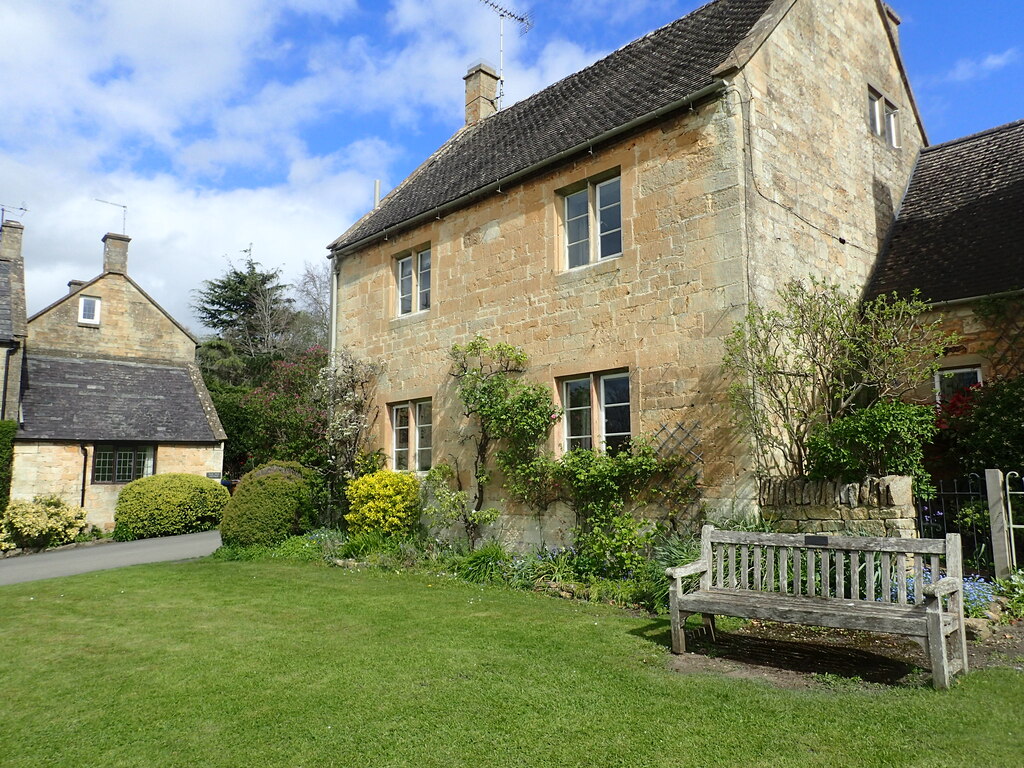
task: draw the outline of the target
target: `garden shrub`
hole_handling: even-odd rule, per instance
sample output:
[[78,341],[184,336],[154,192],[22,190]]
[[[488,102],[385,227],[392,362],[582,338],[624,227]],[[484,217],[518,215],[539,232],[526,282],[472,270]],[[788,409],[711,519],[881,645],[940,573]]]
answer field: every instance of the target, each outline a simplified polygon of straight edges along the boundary
[[224,509],[220,535],[225,545],[242,547],[254,545],[274,546],[291,536],[300,534],[311,527],[312,512],[312,472],[296,462],[271,462],[262,465],[243,476],[230,500]]
[[479,548],[470,552],[457,563],[456,571],[459,576],[473,583],[482,584],[489,584],[498,583],[503,580],[506,569],[511,563],[513,559],[512,555],[497,541],[491,541],[484,544]]
[[178,473],[169,473],[144,477],[128,483],[119,493],[115,509],[114,539],[120,541],[187,534],[216,528],[220,522],[222,512],[229,499],[229,492],[218,481],[198,475]]
[[381,470],[352,480],[348,485],[346,491],[350,512],[344,516],[352,533],[375,531],[385,534],[407,533],[413,531],[418,524],[421,510],[419,482],[415,476],[409,473]]
[[816,428],[808,441],[809,476],[820,479],[840,479],[846,482],[858,481],[867,476],[903,475],[913,477],[915,493],[921,498],[928,498],[935,493],[924,465],[924,446],[937,432],[934,409],[927,406],[914,405],[894,400],[881,400],[868,407],[853,412]]
[[991,468],[1012,469],[1018,467],[1024,452],[1024,421],[1019,417],[1024,409],[1024,375],[1011,379],[1000,379],[966,392],[960,413],[952,415],[947,422],[951,428],[954,449],[965,472],[979,472]]
[[85,509],[68,505],[62,498],[55,495],[36,496],[31,502],[20,500],[10,502],[0,519],[0,550],[19,548],[32,549],[43,549],[73,542],[85,526]]

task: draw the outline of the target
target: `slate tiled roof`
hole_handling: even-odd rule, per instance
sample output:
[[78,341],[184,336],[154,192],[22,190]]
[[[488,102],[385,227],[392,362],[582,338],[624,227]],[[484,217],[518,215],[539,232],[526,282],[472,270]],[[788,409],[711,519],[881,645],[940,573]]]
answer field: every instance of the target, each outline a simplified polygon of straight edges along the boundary
[[11,263],[7,261],[0,261],[0,341],[10,341],[14,340],[13,327],[11,284]]
[[879,260],[869,288],[871,296],[894,291],[905,296],[918,287],[924,299],[935,302],[983,296],[1024,288],[1024,120],[923,150],[885,248]]
[[214,435],[189,368],[177,365],[43,356],[30,353],[27,357],[27,385],[23,399],[23,425],[16,436],[21,439],[54,440],[177,442],[211,442],[222,439]]
[[340,249],[439,207],[509,175],[527,168],[681,99],[713,83],[712,72],[728,57],[769,7],[773,0],[716,0],[690,14],[631,43],[594,64],[456,134],[439,151],[382,201],[381,206],[363,218],[332,244],[332,249]]

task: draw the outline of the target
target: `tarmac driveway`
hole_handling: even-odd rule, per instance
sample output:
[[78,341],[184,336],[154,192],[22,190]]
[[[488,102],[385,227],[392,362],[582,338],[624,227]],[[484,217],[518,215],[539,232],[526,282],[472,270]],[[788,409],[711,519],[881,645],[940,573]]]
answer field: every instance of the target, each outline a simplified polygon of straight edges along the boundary
[[22,556],[0,560],[0,585],[4,585],[72,575],[93,571],[111,569],[140,564],[191,559],[209,555],[221,545],[219,530],[200,533],[127,542],[115,542]]

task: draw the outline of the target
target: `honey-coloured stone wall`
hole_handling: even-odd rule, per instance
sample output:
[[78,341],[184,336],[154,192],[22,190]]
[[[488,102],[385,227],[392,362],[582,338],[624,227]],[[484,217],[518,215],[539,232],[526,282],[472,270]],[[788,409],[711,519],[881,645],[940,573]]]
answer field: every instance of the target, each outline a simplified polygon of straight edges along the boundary
[[[38,495],[56,494],[62,497],[69,505],[85,507],[89,524],[108,530],[113,529],[116,500],[124,484],[110,483],[93,484],[91,480],[94,445],[88,444],[48,442],[15,442],[11,492],[11,498],[29,500]],[[223,467],[223,444],[166,444],[157,446],[155,468],[156,474],[181,473],[203,475],[221,472]],[[82,493],[83,478],[85,483],[84,506]]]

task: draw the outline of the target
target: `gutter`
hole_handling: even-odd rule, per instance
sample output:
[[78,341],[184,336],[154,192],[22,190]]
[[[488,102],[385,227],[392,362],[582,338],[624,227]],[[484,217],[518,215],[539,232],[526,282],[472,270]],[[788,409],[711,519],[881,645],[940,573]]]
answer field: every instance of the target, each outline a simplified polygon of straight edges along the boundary
[[[698,101],[724,90],[728,83],[723,79],[716,79],[710,84],[688,95],[567,149],[461,196],[436,208],[423,212],[394,226],[403,230],[412,228],[430,219],[439,218],[450,211],[461,208],[473,201],[499,190],[504,186],[513,184],[547,166],[556,164],[573,155],[592,148],[596,144],[608,141],[678,109],[692,105]],[[332,250],[329,258],[342,257],[386,235],[389,230],[385,229],[336,250]]]
[[1024,293],[1024,289],[1015,289],[998,293],[987,294],[971,297],[961,298],[929,303],[928,307],[932,309],[957,306],[987,299],[998,299],[1017,295]]

